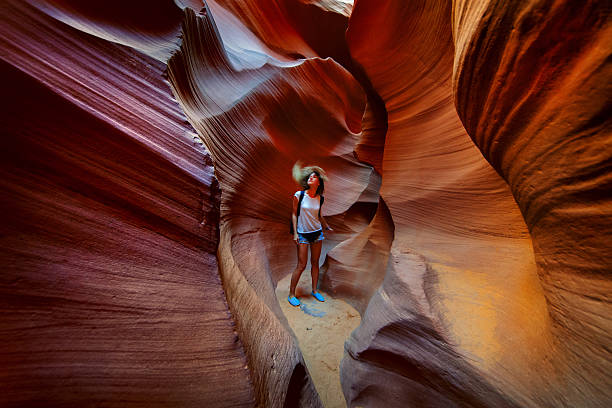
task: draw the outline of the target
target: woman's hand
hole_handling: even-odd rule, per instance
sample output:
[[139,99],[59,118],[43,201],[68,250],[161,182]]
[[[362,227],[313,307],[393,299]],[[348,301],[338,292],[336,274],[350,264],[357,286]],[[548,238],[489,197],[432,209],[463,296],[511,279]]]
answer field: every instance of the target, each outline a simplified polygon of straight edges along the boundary
[[294,234],[293,240],[294,240],[297,245],[298,241],[299,238],[297,234]]
[[327,232],[328,231],[333,231],[333,230],[328,224],[326,227]]

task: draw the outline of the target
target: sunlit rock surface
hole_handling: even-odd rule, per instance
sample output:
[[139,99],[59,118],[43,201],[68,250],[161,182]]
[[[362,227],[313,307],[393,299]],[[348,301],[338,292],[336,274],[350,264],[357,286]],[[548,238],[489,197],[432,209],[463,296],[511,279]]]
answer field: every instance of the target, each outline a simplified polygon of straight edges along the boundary
[[[396,229],[385,283],[369,304],[360,327],[347,343],[350,358],[343,362],[343,386],[348,399],[356,405],[403,406],[409,400],[416,406],[607,406],[610,402],[610,260],[601,254],[610,253],[610,69],[609,10],[563,2],[547,5],[524,1],[509,9],[495,2],[389,2],[359,1],[352,12],[347,38],[353,58],[361,64],[385,103],[390,123],[384,150],[381,196],[389,208]],[[374,388],[370,383],[374,372],[382,379]]]
[[[542,405],[553,404],[576,406],[606,406],[612,404],[611,313],[611,283],[612,179],[612,65],[609,58],[612,48],[612,23],[609,4],[558,1],[550,3],[524,2],[518,8],[505,10],[492,3],[480,8],[467,4],[456,5],[453,25],[457,40],[453,82],[457,110],[473,140],[487,159],[508,183],[529,229],[540,282],[545,294],[553,343],[550,347],[550,362],[537,373],[521,376],[534,383],[529,391]],[[546,378],[542,385],[547,391],[535,389],[538,376]]]
[[339,377],[348,406],[605,407],[612,405],[610,295],[612,241],[610,101],[612,96],[610,8],[604,2],[538,1],[440,1],[228,0],[90,4],[76,1],[3,2],[0,26],[3,71],[11,103],[4,112],[2,262],[4,267],[1,369],[3,394],[13,407],[51,400],[51,405],[81,405],[85,401],[108,405],[285,406],[322,407],[296,339],[277,301],[287,289],[276,285],[295,268],[296,254],[288,229],[292,193],[291,166],[298,160],[323,166],[330,176],[323,213],[335,229],[323,243],[321,286],[328,294],[345,299],[361,313],[361,324],[347,339]]

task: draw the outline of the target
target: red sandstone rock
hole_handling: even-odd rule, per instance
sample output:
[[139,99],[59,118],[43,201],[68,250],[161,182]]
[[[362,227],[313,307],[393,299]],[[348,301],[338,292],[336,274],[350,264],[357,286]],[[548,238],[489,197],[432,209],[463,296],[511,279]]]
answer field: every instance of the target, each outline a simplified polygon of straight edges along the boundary
[[[247,346],[247,354],[252,368],[258,403],[263,406],[281,406],[290,400],[308,407],[319,405],[319,399],[305,369],[298,346],[278,305],[274,289],[277,281],[295,267],[295,247],[286,229],[291,209],[291,197],[297,188],[291,178],[291,167],[296,160],[314,162],[326,169],[330,177],[323,215],[341,214],[358,201],[370,183],[372,168],[356,162],[352,153],[359,138],[365,96],[360,86],[346,70],[330,59],[312,59],[287,63],[270,57],[263,60],[242,47],[249,34],[226,36],[223,44],[209,9],[201,17],[187,11],[182,48],[169,62],[169,77],[180,103],[210,150],[222,191],[221,243],[219,249],[222,274],[230,307],[235,313],[241,338]],[[220,25],[226,21],[221,13]],[[228,21],[236,27],[237,21]]]
[[502,9],[493,2],[474,7],[469,4],[457,5],[453,23],[457,35],[453,81],[457,110],[471,137],[487,159],[508,183],[529,229],[539,276],[545,295],[551,321],[550,334],[556,339],[550,351],[551,367],[532,375],[524,374],[525,379],[538,385],[538,377],[544,377],[546,389],[532,391],[540,399],[570,406],[606,406],[612,404],[612,389],[608,373],[612,372],[611,343],[611,254],[612,208],[611,202],[612,124],[610,105],[612,98],[612,66],[609,61],[612,50],[612,25],[609,6],[599,2],[554,1],[549,4],[524,1],[514,8]]
[[[163,62],[167,61],[170,56],[179,46],[180,25],[182,18],[182,12],[175,2],[164,0],[134,0],[127,2],[119,0],[108,0],[103,2],[70,0],[28,0],[32,5],[48,15],[73,27],[78,30],[112,42],[129,46]],[[197,1],[177,1],[178,4],[185,3],[193,5]]]
[[[350,72],[360,84],[367,96],[367,104],[363,116],[362,133],[355,151],[360,161],[373,165],[378,172],[382,173],[381,165],[387,121],[384,105],[378,94],[373,90],[369,80],[359,65],[355,65],[350,55],[345,36],[351,4],[343,1],[295,0],[266,0],[262,1],[242,0],[212,0],[208,2],[215,19],[226,48],[235,49],[241,48],[251,50],[250,54],[246,59],[254,61],[253,50],[260,51],[279,60],[294,60],[300,58],[332,58]],[[240,40],[247,36],[250,38],[249,45]]]
[[[610,73],[602,70],[589,83],[595,99],[591,104],[575,93],[581,68],[600,66],[610,51],[602,52],[607,26],[594,4],[579,12],[566,2],[558,2],[551,8],[528,1],[513,9],[493,2],[456,2],[452,11],[448,2],[387,2],[382,8],[379,2],[361,0],[353,10],[347,36],[353,58],[361,64],[386,105],[389,123],[382,166],[381,196],[389,208],[395,228],[391,267],[380,290],[370,302],[359,327],[346,345],[350,357],[343,362],[343,386],[349,405],[422,406],[605,406],[611,399],[603,372],[609,371],[610,355],[604,351],[611,337],[598,329],[611,325],[604,310],[609,310],[609,281],[602,280],[600,271],[611,268],[608,260],[590,261],[598,251],[609,250],[609,242],[586,237],[608,235],[604,209],[603,177],[584,185],[585,172],[600,175],[611,149],[602,149],[609,140],[602,117]],[[578,140],[579,128],[592,135],[599,154],[590,154],[581,147],[561,142],[562,137]],[[567,110],[569,126],[545,125],[571,99],[581,108]],[[496,170],[510,183],[511,190],[475,149],[455,112],[454,99],[469,133]],[[577,32],[596,31],[598,35],[561,35],[561,28],[577,13],[578,21],[569,25]],[[566,209],[575,197],[580,203],[580,217],[573,211],[554,212],[556,199]],[[578,43],[591,53],[572,72],[570,62],[581,60]],[[578,218],[581,232],[572,237],[573,223]],[[546,110],[537,104],[548,102],[557,109]],[[595,127],[580,128],[593,116]],[[568,262],[582,274],[569,274]],[[570,170],[558,165],[571,160]],[[586,292],[597,295],[586,303]],[[588,339],[577,339],[580,331]],[[453,65],[456,73],[453,94]]]
[[84,34],[20,2],[4,3],[0,26],[4,99],[0,177],[3,189],[0,255],[2,267],[0,337],[0,388],[3,406],[253,406],[253,389],[245,355],[225,299],[215,255],[218,242],[219,192],[206,151],[192,140],[194,134],[162,77],[164,64],[125,47]]
[[[8,272],[2,290],[10,312],[3,320],[2,389],[14,405],[39,403],[42,395],[56,405],[82,405],[84,401],[110,405],[196,405],[321,406],[296,341],[276,300],[275,286],[295,265],[295,249],[286,230],[294,187],[289,170],[297,159],[322,165],[330,174],[324,210],[335,230],[325,242],[322,287],[358,307],[363,323],[349,338],[340,374],[348,406],[587,406],[610,405],[610,238],[610,68],[610,14],[601,3],[463,1],[358,1],[353,9],[323,0],[212,1],[198,15],[199,1],[95,5],[72,1],[34,2],[46,15],[16,2],[5,5],[0,26],[4,77],[9,79],[12,105],[3,124],[8,135],[2,167],[6,195],[3,225],[3,265]],[[178,50],[167,66],[173,93],[211,154],[222,191],[218,214],[211,170],[183,115],[160,78],[164,61]],[[93,38],[60,24],[58,20],[100,38]],[[107,41],[135,48],[145,55]]]

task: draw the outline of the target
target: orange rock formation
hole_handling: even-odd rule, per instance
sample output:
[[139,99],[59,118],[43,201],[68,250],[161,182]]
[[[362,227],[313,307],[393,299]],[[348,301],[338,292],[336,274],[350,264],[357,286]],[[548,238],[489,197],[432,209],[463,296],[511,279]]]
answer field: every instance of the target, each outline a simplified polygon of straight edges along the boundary
[[287,230],[293,191],[290,168],[297,160],[322,166],[330,175],[323,212],[335,230],[324,242],[321,285],[329,294],[349,301],[361,314],[361,325],[347,338],[340,376],[348,406],[605,407],[612,403],[610,315],[612,226],[611,181],[612,19],[606,2],[538,1],[444,1],[228,0],[86,4],[74,1],[10,1],[4,2],[0,25],[3,72],[11,104],[4,112],[2,259],[5,275],[0,291],[5,300],[0,357],[3,395],[9,406],[37,405],[167,405],[293,407],[322,407],[297,342],[275,296],[278,282],[293,270],[297,255]]

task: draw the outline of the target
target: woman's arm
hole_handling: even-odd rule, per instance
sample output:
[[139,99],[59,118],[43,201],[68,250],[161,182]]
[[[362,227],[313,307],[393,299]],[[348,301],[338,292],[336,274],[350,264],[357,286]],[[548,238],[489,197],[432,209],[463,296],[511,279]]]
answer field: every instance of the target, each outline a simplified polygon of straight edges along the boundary
[[319,217],[322,227],[326,230],[333,231],[333,230],[328,224],[325,219],[321,214]]
[[293,199],[293,204],[292,219],[294,235],[293,239],[297,242],[298,238],[297,227],[297,213],[298,199],[294,194]]

